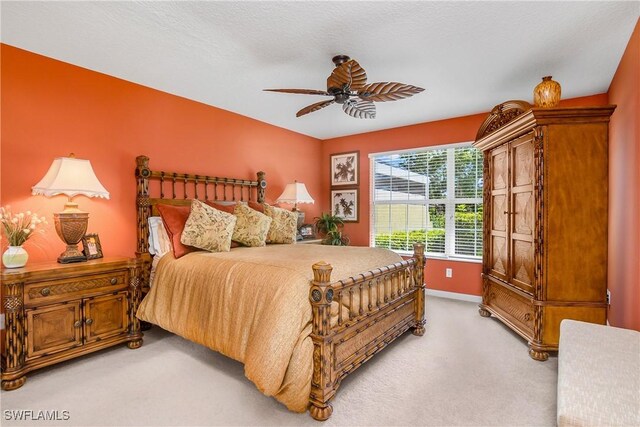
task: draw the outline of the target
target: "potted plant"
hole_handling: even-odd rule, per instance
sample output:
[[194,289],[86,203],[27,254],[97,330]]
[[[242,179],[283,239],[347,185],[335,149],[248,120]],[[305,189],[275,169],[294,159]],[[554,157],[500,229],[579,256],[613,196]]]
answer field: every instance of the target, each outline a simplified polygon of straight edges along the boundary
[[327,213],[322,213],[320,217],[315,217],[315,225],[316,229],[321,236],[324,236],[323,244],[327,245],[342,246],[347,246],[349,243],[349,239],[347,236],[343,236],[342,231],[345,222],[340,217]]

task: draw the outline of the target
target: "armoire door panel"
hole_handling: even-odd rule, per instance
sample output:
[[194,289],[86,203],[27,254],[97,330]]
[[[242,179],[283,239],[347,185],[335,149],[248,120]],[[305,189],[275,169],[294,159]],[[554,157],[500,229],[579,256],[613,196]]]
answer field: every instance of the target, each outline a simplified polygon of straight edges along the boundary
[[489,273],[494,276],[503,280],[507,280],[508,269],[508,261],[507,252],[508,248],[506,236],[492,235],[491,238],[490,263],[490,269]]
[[508,210],[507,195],[505,194],[498,194],[492,196],[493,203],[492,204],[492,209],[493,215],[491,216],[492,220],[492,230],[506,232],[507,230],[507,215],[503,213]]
[[533,236],[535,229],[535,205],[533,191],[527,191],[513,194],[513,215],[514,219],[512,232],[529,236]]
[[511,273],[512,271],[511,283],[521,289],[533,295],[534,287],[534,250],[532,242],[514,239],[511,254]]
[[493,150],[491,153],[492,163],[491,161],[492,175],[492,190],[497,190],[506,189],[508,185],[508,175],[509,171],[508,154],[506,147],[501,147]]
[[518,187],[528,185],[533,185],[535,176],[533,137],[530,133],[523,137],[513,141],[511,145],[512,169],[511,173],[513,178],[513,187]]

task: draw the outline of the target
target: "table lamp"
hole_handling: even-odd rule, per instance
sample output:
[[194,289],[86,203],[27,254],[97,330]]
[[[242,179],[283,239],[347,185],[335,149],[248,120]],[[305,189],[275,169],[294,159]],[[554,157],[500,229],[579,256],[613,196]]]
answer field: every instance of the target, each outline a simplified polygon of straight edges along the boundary
[[305,216],[304,212],[298,211],[297,206],[298,203],[308,203],[313,204],[314,200],[307,191],[305,184],[296,182],[287,184],[283,192],[276,201],[278,203],[285,203],[294,204],[293,211],[298,212],[298,221],[297,223],[299,229],[304,222]]
[[66,157],[55,158],[53,162],[45,176],[32,189],[32,195],[41,194],[48,197],[63,194],[69,197],[64,210],[59,213],[54,213],[55,228],[59,236],[67,245],[66,250],[56,259],[60,264],[87,261],[85,256],[78,248],[78,244],[87,231],[89,213],[78,210],[78,204],[73,202],[73,198],[78,195],[83,195],[89,197],[98,197],[109,199],[109,193],[99,181],[94,172],[89,160],[76,159],[73,153]]

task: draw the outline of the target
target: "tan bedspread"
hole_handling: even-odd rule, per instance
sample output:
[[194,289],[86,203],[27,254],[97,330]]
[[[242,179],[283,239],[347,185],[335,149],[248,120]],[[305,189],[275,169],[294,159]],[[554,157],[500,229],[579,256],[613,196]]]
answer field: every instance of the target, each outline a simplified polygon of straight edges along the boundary
[[270,245],[262,248],[238,248],[226,253],[194,252],[176,260],[170,255],[163,257],[159,264],[151,291],[142,302],[137,314],[140,319],[150,322],[190,340],[206,346],[244,363],[246,376],[266,395],[273,396],[293,411],[302,412],[307,409],[312,375],[311,307],[309,301],[309,281],[313,279],[312,264],[323,260],[333,266],[332,281],[346,278],[372,269],[402,261],[399,255],[385,249],[312,245]]

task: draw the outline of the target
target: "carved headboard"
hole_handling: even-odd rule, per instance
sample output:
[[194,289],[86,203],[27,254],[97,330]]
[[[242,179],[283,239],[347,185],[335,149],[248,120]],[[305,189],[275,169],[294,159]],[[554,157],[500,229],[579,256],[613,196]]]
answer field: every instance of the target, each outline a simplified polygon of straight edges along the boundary
[[528,102],[520,100],[510,100],[495,106],[480,127],[476,136],[476,141],[502,127],[517,117],[533,108]]
[[260,203],[264,202],[267,184],[264,171],[257,172],[257,181],[202,175],[150,170],[149,165],[149,157],[141,155],[136,158],[137,166],[135,172],[137,184],[137,244],[136,255],[149,263],[144,269],[143,288],[148,287],[148,275],[150,271],[149,236],[148,218],[153,215],[157,215],[157,206],[162,204],[187,206],[195,199],[206,201],[255,201]]

